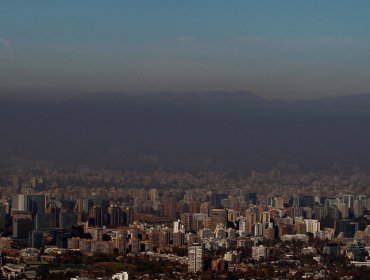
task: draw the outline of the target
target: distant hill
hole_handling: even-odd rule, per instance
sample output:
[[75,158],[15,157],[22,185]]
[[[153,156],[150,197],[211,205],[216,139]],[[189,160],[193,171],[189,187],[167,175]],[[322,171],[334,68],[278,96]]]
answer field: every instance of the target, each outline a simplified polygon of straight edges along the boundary
[[310,170],[329,168],[334,165],[370,167],[370,94],[289,102],[278,100],[266,100],[247,92],[208,92],[179,94],[163,93],[142,95],[106,94],[74,95],[65,99],[39,100],[0,97],[0,157],[5,158],[16,156],[33,159],[43,159],[66,163],[81,163],[120,168],[165,168],[186,170],[204,168],[247,170],[251,168],[269,168],[279,162],[295,163]]

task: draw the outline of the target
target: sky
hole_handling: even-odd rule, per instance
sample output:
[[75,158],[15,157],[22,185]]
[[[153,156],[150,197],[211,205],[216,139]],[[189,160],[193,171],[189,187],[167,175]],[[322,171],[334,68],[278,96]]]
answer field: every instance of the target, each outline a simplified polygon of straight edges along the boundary
[[370,0],[345,1],[339,0],[311,1],[217,0],[148,0],[116,1],[76,0],[72,1],[36,0],[29,1],[1,0],[0,5],[0,92],[24,91],[93,92],[115,92],[142,93],[163,91],[180,92],[207,91],[228,91],[243,90],[268,98],[302,99],[351,94],[370,93]]

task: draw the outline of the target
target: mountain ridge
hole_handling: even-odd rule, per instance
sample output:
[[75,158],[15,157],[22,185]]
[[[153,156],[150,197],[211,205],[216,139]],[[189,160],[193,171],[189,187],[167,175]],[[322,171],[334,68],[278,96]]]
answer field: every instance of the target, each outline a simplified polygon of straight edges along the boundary
[[370,94],[348,96],[305,101],[268,100],[247,92],[209,92],[205,93],[166,93],[135,95],[112,93],[89,95],[77,95],[61,101],[24,102],[26,101],[0,99],[0,155],[4,158],[15,156],[33,159],[43,159],[64,163],[83,163],[123,168],[144,166],[143,158],[156,158],[150,165],[154,168],[160,166],[177,169],[200,168],[239,169],[244,170],[255,167],[268,168],[283,161],[300,165],[309,169],[329,168],[334,165],[359,166],[370,167],[370,148],[367,144],[370,140]]

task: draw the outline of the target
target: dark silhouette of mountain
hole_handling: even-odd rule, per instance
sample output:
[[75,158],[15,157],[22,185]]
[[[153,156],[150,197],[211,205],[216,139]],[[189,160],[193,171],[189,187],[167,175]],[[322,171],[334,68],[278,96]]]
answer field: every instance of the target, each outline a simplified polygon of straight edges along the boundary
[[269,168],[283,161],[296,164],[309,169],[329,168],[334,165],[370,167],[370,94],[289,102],[278,100],[266,100],[250,93],[240,92],[209,92],[178,94],[164,93],[141,95],[101,94],[78,95],[63,100],[33,101],[14,98],[0,98],[0,154],[1,158],[16,157],[48,160],[65,163],[86,163],[101,166],[138,168],[163,166],[172,169],[187,169],[212,168],[246,170],[252,168]]

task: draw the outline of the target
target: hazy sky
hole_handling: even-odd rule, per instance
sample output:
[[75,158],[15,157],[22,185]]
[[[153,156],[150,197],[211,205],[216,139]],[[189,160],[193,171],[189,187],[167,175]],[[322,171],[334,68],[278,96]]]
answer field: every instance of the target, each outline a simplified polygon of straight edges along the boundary
[[298,1],[270,1],[166,0],[98,1],[92,0],[74,1],[31,0],[27,1],[1,0],[0,5],[0,89],[47,89],[97,92],[106,91],[138,92],[175,91],[246,90],[265,97],[302,98],[370,92],[370,0],[344,1]]

